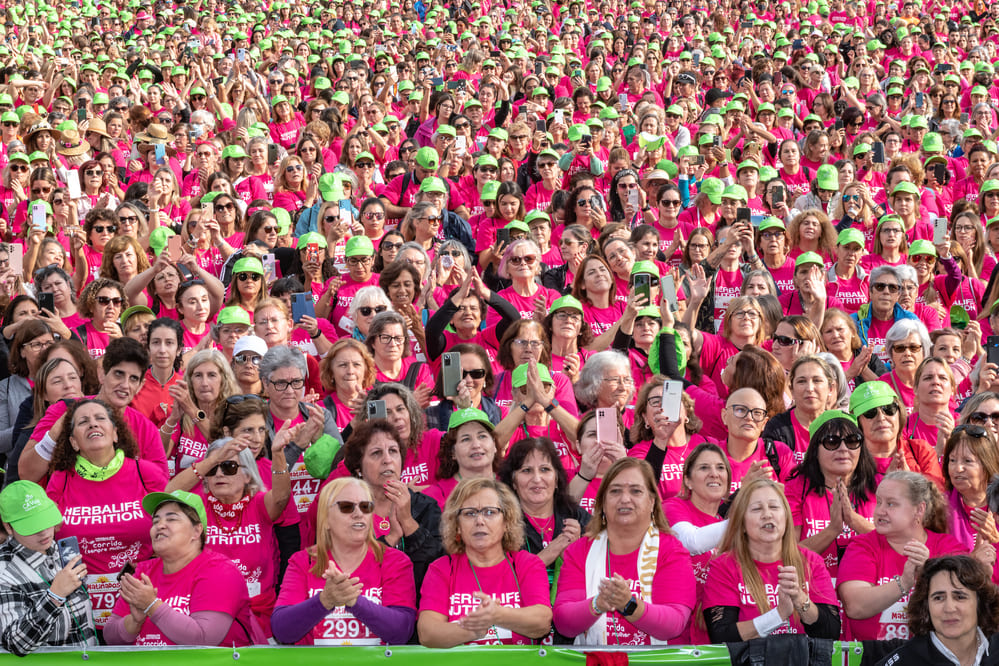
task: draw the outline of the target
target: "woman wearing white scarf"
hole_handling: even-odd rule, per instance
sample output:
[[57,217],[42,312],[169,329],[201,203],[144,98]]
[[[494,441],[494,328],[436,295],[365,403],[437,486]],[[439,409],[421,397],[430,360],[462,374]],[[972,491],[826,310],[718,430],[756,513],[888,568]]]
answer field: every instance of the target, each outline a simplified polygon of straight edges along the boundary
[[660,645],[681,634],[688,624],[695,602],[695,585],[690,556],[670,530],[662,510],[652,469],[646,461],[633,458],[624,458],[615,462],[605,474],[595,501],[594,516],[587,529],[587,538],[580,539],[566,549],[558,583],[554,616],[555,627],[562,635],[575,636],[576,645]]

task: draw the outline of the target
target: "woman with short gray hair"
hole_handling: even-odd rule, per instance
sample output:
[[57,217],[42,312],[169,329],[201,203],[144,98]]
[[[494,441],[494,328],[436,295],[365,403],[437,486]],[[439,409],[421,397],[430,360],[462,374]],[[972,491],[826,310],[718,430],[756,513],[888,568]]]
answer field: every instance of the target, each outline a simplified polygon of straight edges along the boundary
[[930,353],[931,345],[927,328],[917,319],[904,319],[896,322],[886,333],[885,348],[892,371],[880,378],[892,387],[909,413],[914,409],[914,392],[917,376],[917,370],[922,362]]
[[604,407],[613,407],[623,414],[624,408],[630,403],[635,392],[635,386],[628,357],[621,352],[608,350],[600,352],[590,357],[580,371],[579,380],[575,385],[575,393],[578,403],[593,408]]
[[379,313],[394,310],[391,302],[385,292],[378,285],[370,285],[361,288],[356,292],[348,309],[348,316],[354,324],[352,338],[364,342],[369,332],[370,325],[374,317]]

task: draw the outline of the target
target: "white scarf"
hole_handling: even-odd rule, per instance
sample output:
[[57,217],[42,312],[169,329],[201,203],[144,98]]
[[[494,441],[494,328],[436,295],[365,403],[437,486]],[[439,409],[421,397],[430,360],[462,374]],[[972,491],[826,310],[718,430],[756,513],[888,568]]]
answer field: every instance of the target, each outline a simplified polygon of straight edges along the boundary
[[[652,583],[658,563],[660,536],[658,528],[653,523],[645,534],[639,552],[637,568],[641,589],[641,597],[647,603],[651,602],[652,594]],[[586,585],[586,599],[599,595],[599,583],[606,577],[606,569],[608,537],[605,529],[594,540],[587,555],[585,567]],[[607,613],[602,613],[586,632],[577,636],[574,641],[574,645],[607,645]],[[649,636],[652,645],[666,645],[668,641],[658,640]]]

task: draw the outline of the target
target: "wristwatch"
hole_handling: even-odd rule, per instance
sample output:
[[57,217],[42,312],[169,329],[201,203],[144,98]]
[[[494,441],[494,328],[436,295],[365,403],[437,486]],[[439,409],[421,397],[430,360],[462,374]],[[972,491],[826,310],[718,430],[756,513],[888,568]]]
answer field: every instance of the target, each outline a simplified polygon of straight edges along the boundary
[[197,417],[192,420],[196,423],[198,423],[207,418],[207,416],[206,412],[202,410],[198,410],[196,416]]
[[620,612],[623,617],[628,617],[635,613],[638,607],[638,603],[636,597],[632,595],[631,599],[624,607]]
[[547,413],[551,413],[555,408],[559,407],[560,404],[557,398],[553,398],[549,406],[545,407],[544,410]]

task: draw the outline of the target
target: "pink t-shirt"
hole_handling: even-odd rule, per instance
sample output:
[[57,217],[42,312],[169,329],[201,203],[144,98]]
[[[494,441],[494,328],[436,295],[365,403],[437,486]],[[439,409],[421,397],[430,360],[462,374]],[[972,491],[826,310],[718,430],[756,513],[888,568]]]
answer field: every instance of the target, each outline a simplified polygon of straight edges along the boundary
[[867,278],[863,279],[859,278],[855,271],[852,277],[845,279],[837,277],[835,282],[829,284],[834,288],[832,292],[839,301],[842,308],[849,314],[853,314],[857,312],[861,306],[869,302],[869,282]]
[[[235,619],[219,646],[232,647],[242,647],[254,643],[249,633],[251,625],[250,603],[245,582],[237,567],[225,556],[207,548],[182,569],[172,574],[163,573],[163,560],[158,558],[136,563],[136,576],[148,575],[161,601],[170,607],[187,615],[207,611],[224,613]],[[143,622],[135,641],[136,646],[176,645],[162,633],[150,617]],[[114,615],[127,616],[130,612],[129,603],[120,596],[114,606]],[[154,616],[161,610],[153,611]]]
[[[827,527],[830,521],[830,508],[834,497],[832,491],[826,490],[822,496],[813,491],[803,496],[804,484],[803,477],[798,476],[788,481],[785,487],[785,494],[791,509],[794,525],[801,529],[800,541],[817,534]],[[826,567],[835,585],[838,573],[840,556],[856,533],[844,523],[842,531],[828,548],[821,553]],[[863,503],[854,507],[858,515],[872,522],[876,501],[873,495]]]
[[48,496],[58,505],[63,517],[63,522],[55,537],[61,539],[77,536],[88,575],[85,582],[93,604],[95,624],[102,629],[109,619],[119,587],[116,575],[127,561],[137,562],[152,556],[150,539],[151,519],[142,509],[141,502],[146,493],[164,490],[168,479],[159,467],[148,462],[126,458],[120,470],[104,482],[84,479],[72,471],[57,471],[52,474],[46,489]]
[[[388,375],[376,366],[376,382],[398,382],[402,383],[406,377],[410,367],[417,359],[413,356],[402,359],[402,366],[397,376],[393,377]],[[428,386],[432,392],[434,385],[434,379],[428,363],[423,363],[418,367],[415,383],[413,384],[414,388],[423,385]]]
[[[382,562],[378,561],[370,549],[359,567],[347,574],[360,580],[363,587],[361,594],[373,603],[387,607],[406,607],[416,610],[416,594],[412,563],[404,553],[396,549],[387,547],[383,549]],[[336,606],[297,644],[334,646],[351,645],[384,645],[380,638],[343,606]],[[323,589],[325,580],[311,572],[314,562],[305,551],[299,551],[290,558],[277,601],[277,606],[291,606],[318,595]]]
[[795,265],[795,259],[788,255],[785,261],[781,266],[774,268],[766,267],[781,293],[783,293],[794,290],[793,280]]
[[[529,320],[533,318],[535,310],[535,299],[540,298],[544,299],[546,313],[554,301],[562,295],[554,290],[538,286],[533,296],[528,297],[520,296],[512,286],[496,292],[517,309],[522,319]],[[492,327],[499,323],[501,317],[491,308],[487,314],[487,326]]]
[[[741,487],[741,481],[753,463],[757,461],[769,464],[765,451],[764,441],[760,439],[755,450],[745,460],[737,461],[728,455],[726,442],[718,442],[719,446],[725,451],[732,469],[731,491],[733,493]],[[780,442],[774,442],[780,469],[777,480],[783,483],[797,464],[794,455],[786,445]]]
[[[761,615],[754,598],[744,582],[743,573],[736,558],[730,553],[724,553],[712,560],[704,588],[703,605],[705,609],[718,606],[739,607],[738,621],[750,621]],[[798,582],[813,603],[834,604],[838,603],[829,575],[819,555],[809,550],[799,547],[805,569],[804,580]],[[770,608],[777,608],[778,570],[782,562],[763,563],[754,561],[766,590],[767,602]],[[805,634],[804,628],[797,617],[793,615],[771,634]]]
[[[666,448],[664,461],[662,467],[658,489],[661,498],[665,500],[680,494],[683,489],[683,468],[689,453],[706,440],[699,435],[694,434],[685,446],[670,446]],[[644,460],[653,443],[650,439],[636,444],[628,451],[628,456]]]
[[885,347],[885,340],[887,332],[895,322],[892,320],[882,320],[872,317],[868,330],[868,346],[872,348],[872,352],[878,356],[884,362],[889,364],[890,361],[888,350]]
[[714,293],[714,323],[716,332],[721,330],[724,315],[730,302],[740,295],[740,291],[743,281],[743,275],[740,270],[730,271],[724,271],[719,269],[716,275]]
[[[651,604],[680,604],[693,610],[696,603],[696,585],[689,553],[672,534],[660,533],[657,564],[651,584],[651,598],[644,597],[638,574],[638,560],[641,548],[626,554],[616,555],[609,550],[605,565],[604,577],[611,577],[616,573],[629,582],[632,594]],[[576,602],[586,598],[586,559],[594,540],[584,537],[571,544],[563,553],[563,563],[560,571],[555,606]],[[607,645],[650,645],[652,640],[648,634],[636,627],[618,612],[607,613]],[[679,640],[672,639],[669,641],[679,644]]]
[[[710,515],[697,508],[690,499],[685,499],[678,497],[671,497],[663,502],[663,510],[670,525],[674,526],[682,522],[689,523],[695,527],[704,527],[724,520],[718,514]],[[716,556],[716,552],[713,548],[711,551],[691,556],[691,561],[696,583],[697,597],[698,601],[703,600],[703,590],[712,559]],[[688,625],[684,633],[678,637],[678,644],[689,644],[693,645],[710,643],[710,639],[705,628],[700,627],[704,620],[695,616]]]
[[[892,576],[902,574],[907,558],[893,549],[885,537],[875,531],[853,538],[840,563],[837,587],[847,581],[864,581],[876,586],[892,581]],[[852,619],[844,616],[844,636],[851,640],[882,640],[896,638],[906,639],[910,638],[906,606],[910,598],[908,593],[881,613],[865,619]],[[953,553],[968,553],[967,549],[950,535],[927,531],[926,544],[930,558]]]
[[604,308],[598,308],[591,305],[587,302],[583,302],[584,316],[584,320],[590,327],[595,338],[609,330],[620,320],[624,310],[624,303],[616,300],[610,307]]
[[[549,583],[545,566],[537,555],[524,551],[517,551],[506,555],[503,561],[491,567],[474,567],[465,554],[445,556],[434,561],[427,570],[421,589],[420,612],[431,611],[445,616],[449,622],[457,621],[479,606],[479,601],[473,596],[473,592],[481,592],[491,596],[501,605],[513,608],[525,608],[538,605],[550,607]],[[473,641],[469,644],[490,645],[504,644],[513,645],[531,645],[532,639],[494,625],[483,639]]]

